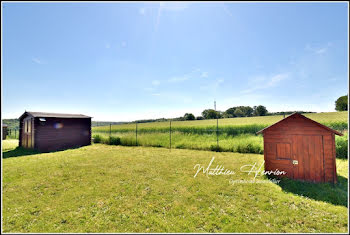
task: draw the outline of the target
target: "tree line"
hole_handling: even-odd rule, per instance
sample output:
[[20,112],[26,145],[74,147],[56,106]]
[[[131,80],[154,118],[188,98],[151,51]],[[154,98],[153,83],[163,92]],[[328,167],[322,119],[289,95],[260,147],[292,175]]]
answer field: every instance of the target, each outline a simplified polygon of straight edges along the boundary
[[240,106],[232,107],[223,112],[222,111],[218,111],[211,109],[207,109],[202,112],[202,115],[203,119],[208,119],[227,118],[244,117],[261,116],[265,116],[269,113],[265,106],[260,105],[252,107],[248,106]]

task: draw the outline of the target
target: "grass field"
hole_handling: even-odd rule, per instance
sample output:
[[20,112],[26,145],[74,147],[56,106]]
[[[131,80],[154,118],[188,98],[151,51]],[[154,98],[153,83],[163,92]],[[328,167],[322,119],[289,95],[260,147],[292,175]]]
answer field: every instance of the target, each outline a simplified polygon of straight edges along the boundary
[[[233,118],[219,119],[219,127],[230,126],[260,125],[270,125],[274,123],[283,119],[283,115],[277,115],[275,116],[265,116],[251,117]],[[313,113],[303,114],[307,117],[318,122],[326,124],[331,123],[347,123],[348,118],[348,114],[347,110],[342,112]],[[200,127],[202,128],[216,126],[216,119],[212,119],[210,120],[205,120],[183,121],[173,121],[172,126],[175,131],[177,127]],[[169,128],[169,122],[153,122],[149,123],[139,123],[138,126],[139,130],[146,129],[152,129]],[[135,130],[135,123],[130,124],[112,125],[112,131]],[[93,130],[96,131],[109,131],[109,126],[104,126],[100,127],[94,127]]]
[[[244,153],[263,153],[263,139],[261,135],[255,135],[256,132],[284,118],[281,116],[265,116],[263,117],[249,117],[241,118],[219,119],[219,127],[218,131],[219,135],[219,148],[217,148],[216,120],[182,121],[172,122],[171,144],[172,148],[222,151]],[[120,138],[121,145],[128,146],[133,146],[138,145],[142,146],[165,147],[170,148],[170,129],[169,122],[155,122],[151,123],[139,123],[137,129],[137,144],[136,141],[136,124],[111,125],[111,136]],[[308,117],[340,131],[347,133],[347,118],[348,112],[333,112],[329,113],[318,113],[304,114]],[[347,147],[348,135],[346,133],[344,137],[336,137],[337,145],[337,156],[343,158],[347,158]],[[94,136],[105,140],[101,142],[107,142],[110,132],[110,126],[94,127],[92,130]]]
[[[347,200],[348,160],[337,159],[337,167],[339,183],[334,186],[327,184],[313,184],[287,180],[282,180],[279,184],[269,183],[233,184],[230,180],[250,180],[254,177],[239,170],[242,165],[258,163],[262,164],[263,155],[174,149],[114,146],[96,144],[81,148],[51,153],[39,154],[19,149],[13,149],[17,144],[13,141],[5,140],[3,158],[3,232],[180,232],[346,232],[348,224]],[[227,169],[235,171],[236,175],[226,176],[222,175],[206,177],[203,173],[194,178],[196,164],[207,166],[214,155],[215,160],[212,166],[222,165]],[[256,180],[266,180],[265,176],[258,176]]]

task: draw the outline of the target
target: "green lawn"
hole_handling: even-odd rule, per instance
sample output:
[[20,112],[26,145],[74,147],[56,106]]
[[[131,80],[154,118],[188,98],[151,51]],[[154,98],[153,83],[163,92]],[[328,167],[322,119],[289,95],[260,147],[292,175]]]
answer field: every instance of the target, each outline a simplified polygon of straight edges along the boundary
[[[3,141],[5,151],[3,157],[3,232],[222,232],[346,232],[348,224],[347,199],[348,160],[337,159],[337,169],[340,183],[334,186],[327,184],[314,184],[285,180],[278,185],[273,183],[235,184],[230,183],[230,179],[241,179],[250,180],[254,177],[239,171],[240,167],[247,164],[262,163],[264,156],[255,154],[219,153],[215,152],[175,149],[113,146],[97,144],[81,148],[51,153],[39,154],[19,149],[10,150],[9,141]],[[214,155],[215,159],[212,166],[221,165],[228,169],[236,171],[236,175],[226,176],[207,176],[200,174],[194,178],[196,164],[207,166]],[[262,176],[257,176],[258,180],[267,179]]]

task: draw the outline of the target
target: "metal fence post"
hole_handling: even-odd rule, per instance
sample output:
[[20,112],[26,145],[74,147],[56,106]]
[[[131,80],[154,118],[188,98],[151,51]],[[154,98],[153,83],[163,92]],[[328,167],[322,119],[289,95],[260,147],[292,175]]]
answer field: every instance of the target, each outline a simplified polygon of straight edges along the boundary
[[170,136],[169,140],[169,142],[170,140],[169,145],[171,151],[171,136],[172,138],[171,133],[171,121],[170,119],[170,123],[169,134],[169,138]]
[[111,125],[110,123],[110,129],[109,136],[111,139]]
[[136,121],[136,146],[138,146],[137,135],[138,127],[138,123]]
[[218,128],[218,117],[217,120],[217,131],[216,129],[217,135],[217,151],[219,151],[219,140],[218,131],[219,133]]

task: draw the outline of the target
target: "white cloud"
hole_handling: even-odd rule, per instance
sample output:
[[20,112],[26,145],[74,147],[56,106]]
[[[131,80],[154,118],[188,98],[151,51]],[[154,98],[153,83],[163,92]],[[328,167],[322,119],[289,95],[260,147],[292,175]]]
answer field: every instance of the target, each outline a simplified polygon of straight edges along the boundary
[[202,71],[198,68],[197,68],[186,74],[178,76],[175,76],[169,79],[168,81],[172,83],[178,82],[182,82],[190,79],[199,78],[204,78],[208,77],[208,72]]
[[217,79],[212,82],[210,82],[205,85],[200,86],[200,90],[205,91],[210,91],[216,93],[221,84],[224,82],[224,79]]
[[140,8],[139,10],[139,14],[144,15],[145,15],[146,11],[146,9],[144,8]]
[[323,44],[323,46],[315,46],[308,44],[305,46],[305,50],[310,51],[316,54],[323,54],[327,52],[328,50],[332,45],[332,43],[330,42],[326,43],[328,44]]
[[316,55],[317,54],[322,54],[326,52],[327,50],[326,46],[325,48],[322,48],[315,50]]
[[143,89],[146,91],[150,91],[149,92],[155,91],[155,88],[153,87],[148,87]]
[[157,18],[155,26],[155,28],[156,32],[160,23],[161,13],[164,11],[182,11],[189,7],[189,3],[183,2],[160,2],[159,5]]
[[34,63],[39,64],[44,64],[44,63],[41,59],[33,57],[32,60]]
[[160,6],[161,10],[174,11],[182,11],[189,7],[189,3],[183,2],[160,2]]
[[253,92],[257,90],[265,89],[277,86],[280,82],[288,78],[289,76],[289,74],[285,73],[281,73],[270,77],[260,76],[253,78],[250,83],[251,88],[244,90],[240,93],[249,93]]
[[208,72],[202,72],[201,75],[201,77],[205,78],[208,77]]
[[185,81],[189,79],[189,76],[186,74],[182,76],[179,76],[173,77],[169,79],[169,82],[180,82]]
[[223,3],[222,5],[225,12],[226,13],[231,17],[233,17],[232,13],[230,11],[227,6]]
[[160,81],[158,80],[153,80],[152,83],[153,86],[159,86],[160,85]]

